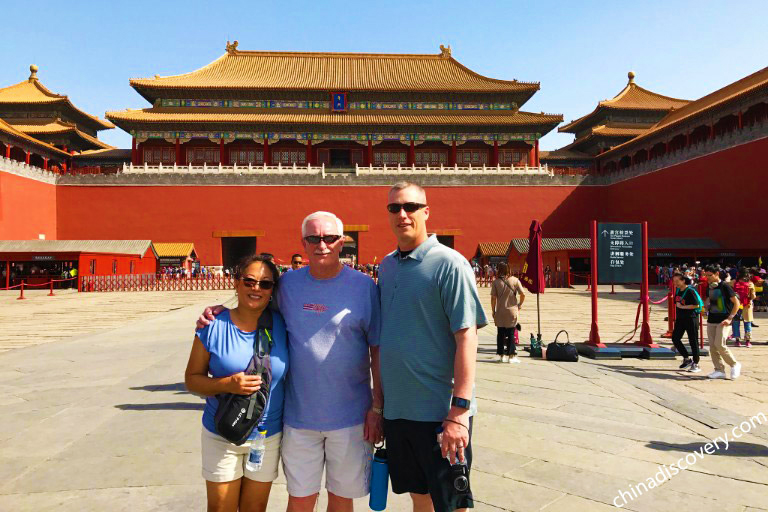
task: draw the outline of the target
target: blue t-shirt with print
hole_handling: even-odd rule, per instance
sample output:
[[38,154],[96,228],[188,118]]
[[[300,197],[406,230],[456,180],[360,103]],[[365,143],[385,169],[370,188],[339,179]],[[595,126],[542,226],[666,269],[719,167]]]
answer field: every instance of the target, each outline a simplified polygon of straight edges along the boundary
[[378,291],[372,279],[364,274],[345,266],[335,278],[320,280],[312,277],[307,266],[281,276],[278,304],[287,326],[291,359],[291,369],[287,384],[284,423],[294,428],[318,431],[331,431],[362,424],[372,401],[371,388],[369,347],[379,345],[380,313]]
[[[203,329],[195,332],[210,355],[209,372],[213,378],[225,377],[244,371],[253,357],[256,332],[244,332],[233,323],[229,309],[217,315],[214,321]],[[282,431],[286,373],[288,369],[288,352],[285,322],[279,313],[272,312],[273,327],[270,332],[273,342],[270,355],[270,362],[272,370],[272,379],[270,387],[270,394],[265,413],[258,428],[265,428],[269,437]],[[202,421],[205,428],[212,433],[217,433],[215,426],[215,416],[218,405],[217,397],[207,397]],[[258,433],[256,428],[248,439],[253,439]]]

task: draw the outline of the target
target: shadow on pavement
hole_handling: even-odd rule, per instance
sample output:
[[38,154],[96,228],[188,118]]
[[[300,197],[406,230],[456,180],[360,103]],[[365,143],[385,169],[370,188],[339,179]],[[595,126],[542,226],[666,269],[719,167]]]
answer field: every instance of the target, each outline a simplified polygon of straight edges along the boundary
[[167,410],[198,410],[202,411],[205,407],[205,403],[174,402],[169,403],[161,403],[139,404],[121,404],[115,405],[115,408],[128,411],[144,411]]
[[[746,457],[768,456],[768,446],[753,443],[743,442],[729,442],[727,450],[722,442],[718,442],[720,449],[711,454],[712,455]],[[655,442],[652,441],[645,445],[646,447],[662,451],[673,451],[698,452],[707,443],[693,443],[675,444]]]
[[189,394],[184,383],[180,382],[181,383],[167,384],[149,385],[137,387],[132,387],[128,389],[134,390],[147,391],[153,392],[158,391],[176,391],[176,394]]

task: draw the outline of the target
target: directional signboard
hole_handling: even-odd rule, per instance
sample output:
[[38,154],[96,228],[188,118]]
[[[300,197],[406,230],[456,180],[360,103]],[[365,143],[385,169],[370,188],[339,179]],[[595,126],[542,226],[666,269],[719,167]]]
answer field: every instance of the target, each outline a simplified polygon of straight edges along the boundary
[[642,226],[638,223],[598,223],[597,234],[598,242],[597,246],[598,252],[598,284],[605,284],[640,283],[642,279]]

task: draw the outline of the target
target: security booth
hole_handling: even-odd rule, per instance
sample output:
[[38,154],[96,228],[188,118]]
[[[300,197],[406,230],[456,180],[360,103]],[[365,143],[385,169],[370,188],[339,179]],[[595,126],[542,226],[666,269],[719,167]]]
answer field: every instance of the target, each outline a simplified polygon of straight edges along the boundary
[[155,272],[157,257],[150,240],[0,240],[0,265],[4,279],[3,283],[5,288],[23,283],[31,286],[54,282],[56,286],[75,287],[76,280],[64,281],[64,272],[69,273],[69,278],[96,275],[138,274]]
[[193,243],[189,242],[173,242],[169,243],[163,242],[154,242],[153,246],[158,258],[156,271],[161,272],[169,267],[174,268],[180,268],[187,271],[191,271],[195,268],[199,268],[199,261]]

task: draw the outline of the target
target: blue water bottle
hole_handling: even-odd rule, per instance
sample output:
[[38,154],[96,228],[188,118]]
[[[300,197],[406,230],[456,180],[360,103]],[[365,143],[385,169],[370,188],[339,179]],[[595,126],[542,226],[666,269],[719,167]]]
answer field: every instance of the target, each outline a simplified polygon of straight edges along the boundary
[[384,447],[375,449],[372,465],[371,484],[369,502],[369,506],[371,510],[378,512],[384,511],[386,508],[389,483],[387,453]]

